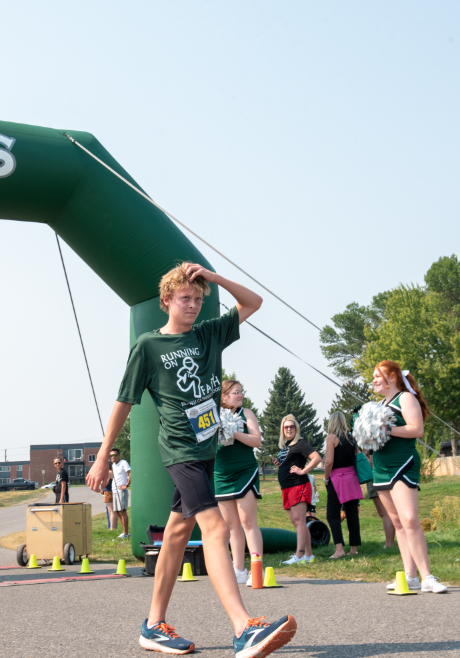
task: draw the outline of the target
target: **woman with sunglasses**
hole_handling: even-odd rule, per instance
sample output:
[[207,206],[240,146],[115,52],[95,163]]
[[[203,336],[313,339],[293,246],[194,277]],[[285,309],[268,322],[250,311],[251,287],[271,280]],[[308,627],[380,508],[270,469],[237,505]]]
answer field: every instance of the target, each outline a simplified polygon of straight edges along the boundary
[[279,467],[278,478],[282,491],[284,508],[288,513],[292,524],[296,527],[297,539],[297,552],[282,564],[288,565],[311,562],[314,558],[311,549],[311,539],[310,532],[306,524],[307,505],[312,502],[312,489],[309,477],[309,473],[321,462],[321,456],[301,437],[299,424],[293,415],[289,414],[283,418],[281,422],[279,443],[280,451],[276,458],[272,457],[273,463]]

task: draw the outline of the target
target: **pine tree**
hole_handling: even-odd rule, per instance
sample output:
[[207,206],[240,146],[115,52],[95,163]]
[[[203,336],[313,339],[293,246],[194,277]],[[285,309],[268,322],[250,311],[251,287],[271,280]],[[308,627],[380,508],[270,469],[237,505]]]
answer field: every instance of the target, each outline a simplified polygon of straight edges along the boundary
[[[362,404],[351,395],[342,389],[340,392],[335,395],[328,413],[328,417],[323,420],[324,431],[328,434],[328,428],[329,418],[331,414],[337,411],[341,411],[345,415],[348,427],[351,429],[351,422],[354,411],[356,411],[355,407]],[[371,392],[368,386],[370,385],[356,381],[350,380],[344,383],[345,388],[348,389],[365,403],[371,400]]]
[[240,382],[242,387],[244,396],[243,399],[243,408],[249,409],[253,411],[257,419],[260,421],[259,412],[250,398],[246,396],[246,392],[243,384],[239,378],[237,377],[235,373],[226,373],[225,369],[222,369],[222,381],[231,380],[235,380]]
[[305,397],[291,372],[288,368],[281,367],[272,382],[272,386],[269,390],[269,400],[261,418],[261,426],[263,437],[262,445],[258,455],[259,464],[263,466],[272,463],[270,455],[276,456],[279,450],[280,423],[283,417],[289,414],[293,414],[300,425],[301,436],[316,450],[323,446],[323,434],[313,405],[305,403]]

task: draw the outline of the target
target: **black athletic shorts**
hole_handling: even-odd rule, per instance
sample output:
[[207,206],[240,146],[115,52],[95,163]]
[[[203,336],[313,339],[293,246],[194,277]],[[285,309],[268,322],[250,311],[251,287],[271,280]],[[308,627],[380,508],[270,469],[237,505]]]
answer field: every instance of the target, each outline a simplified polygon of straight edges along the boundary
[[184,519],[190,518],[200,512],[218,505],[210,482],[213,476],[215,459],[203,461],[191,461],[168,466],[167,469],[175,485],[172,504],[171,511],[175,512],[182,513]]

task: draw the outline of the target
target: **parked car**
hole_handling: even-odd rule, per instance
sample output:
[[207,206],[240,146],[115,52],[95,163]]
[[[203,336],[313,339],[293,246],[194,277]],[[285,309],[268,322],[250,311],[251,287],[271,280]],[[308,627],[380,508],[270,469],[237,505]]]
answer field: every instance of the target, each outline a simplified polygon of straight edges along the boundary
[[22,478],[14,478],[10,484],[0,484],[0,491],[25,490],[31,490],[35,489],[39,487],[39,483]]
[[52,489],[56,486],[57,482],[55,481],[40,487],[42,489]]

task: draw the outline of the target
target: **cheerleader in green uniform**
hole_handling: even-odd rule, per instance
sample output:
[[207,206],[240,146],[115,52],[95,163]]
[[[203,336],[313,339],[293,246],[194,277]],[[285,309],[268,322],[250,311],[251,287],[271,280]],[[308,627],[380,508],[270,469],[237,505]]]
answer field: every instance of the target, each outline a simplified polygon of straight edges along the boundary
[[[443,585],[430,573],[426,539],[419,520],[418,499],[420,472],[420,458],[416,448],[416,438],[422,438],[424,433],[424,421],[429,412],[426,404],[414,378],[406,371],[402,371],[397,363],[390,361],[383,361],[376,366],[373,375],[373,386],[376,393],[384,396],[383,404],[391,408],[396,419],[396,426],[392,428],[390,438],[373,456],[374,486],[395,527],[398,544],[403,562],[409,589],[438,593],[446,592],[448,588]],[[396,583],[391,583],[386,587],[393,590]],[[421,584],[417,575],[417,568],[422,578]]]
[[221,406],[230,409],[235,414],[240,415],[244,422],[244,432],[235,432],[233,445],[226,446],[218,445],[215,463],[214,478],[215,495],[221,512],[230,529],[230,541],[234,568],[238,583],[252,586],[251,576],[244,567],[245,547],[245,535],[249,552],[262,555],[263,545],[261,532],[257,522],[257,499],[262,498],[259,489],[259,468],[253,450],[261,446],[261,436],[257,419],[251,410],[242,408],[243,393],[241,384],[235,380],[227,380],[222,383],[222,393]]

